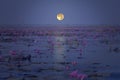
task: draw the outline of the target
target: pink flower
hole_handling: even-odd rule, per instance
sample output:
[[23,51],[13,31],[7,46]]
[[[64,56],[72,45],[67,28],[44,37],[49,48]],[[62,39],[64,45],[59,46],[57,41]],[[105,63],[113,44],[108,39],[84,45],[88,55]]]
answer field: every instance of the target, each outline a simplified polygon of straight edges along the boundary
[[69,74],[71,76],[69,77],[73,77],[76,78],[78,74],[78,70],[76,70],[74,71]]
[[66,66],[66,70],[69,70],[71,68],[68,66]]
[[70,64],[75,65],[78,63],[75,61],[74,61]]
[[85,74],[77,74],[77,79],[78,79],[82,80],[87,77],[87,75]]
[[76,70],[74,71],[69,74],[71,78],[72,77],[80,80],[85,80],[83,79],[88,77],[87,76],[86,74],[78,74],[78,70]]
[[12,55],[16,55],[16,51],[11,50],[10,53]]
[[33,51],[38,54],[40,53],[40,50],[36,49]]

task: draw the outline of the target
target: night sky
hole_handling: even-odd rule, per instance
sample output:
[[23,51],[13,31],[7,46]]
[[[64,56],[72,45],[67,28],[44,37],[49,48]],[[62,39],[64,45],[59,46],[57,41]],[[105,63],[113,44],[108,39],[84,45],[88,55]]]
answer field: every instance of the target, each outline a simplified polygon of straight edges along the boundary
[[[33,24],[44,25],[48,24],[55,25],[62,25],[60,24],[67,25],[75,25],[73,24],[82,25],[99,25],[103,24],[108,25],[120,25],[120,0],[0,0],[0,24]],[[65,19],[62,21],[58,21],[56,18],[57,13],[62,13],[65,15]]]

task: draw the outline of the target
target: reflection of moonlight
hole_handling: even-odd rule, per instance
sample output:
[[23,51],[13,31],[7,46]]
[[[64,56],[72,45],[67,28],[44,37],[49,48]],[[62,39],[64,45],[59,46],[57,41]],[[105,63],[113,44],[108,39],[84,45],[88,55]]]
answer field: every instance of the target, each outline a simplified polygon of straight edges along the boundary
[[57,15],[57,19],[59,20],[63,20],[64,18],[64,14],[60,13],[58,14]]

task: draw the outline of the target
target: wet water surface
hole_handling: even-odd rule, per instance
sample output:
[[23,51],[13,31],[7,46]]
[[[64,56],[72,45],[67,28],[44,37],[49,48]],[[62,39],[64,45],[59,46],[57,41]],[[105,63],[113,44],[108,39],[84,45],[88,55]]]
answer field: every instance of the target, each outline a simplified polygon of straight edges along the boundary
[[120,27],[67,27],[61,27],[63,28],[57,27],[28,27],[30,28],[25,27],[19,28],[11,27],[7,27],[5,28],[1,28],[0,31],[0,80],[120,80],[120,63],[119,65],[120,57]]

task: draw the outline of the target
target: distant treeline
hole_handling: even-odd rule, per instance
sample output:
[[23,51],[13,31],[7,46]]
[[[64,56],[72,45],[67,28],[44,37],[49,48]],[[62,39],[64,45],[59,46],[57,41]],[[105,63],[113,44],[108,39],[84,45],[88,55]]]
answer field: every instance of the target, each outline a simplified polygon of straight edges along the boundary
[[92,27],[94,28],[90,27],[82,28],[84,27],[80,28],[82,27],[64,27],[66,28],[62,27],[59,27],[55,28],[57,27],[53,28],[54,27],[50,28],[52,27],[47,28],[49,27],[43,27],[45,28],[41,27],[38,28],[34,27],[30,28],[32,27],[24,28],[25,27],[19,28],[16,27],[12,28],[14,27],[6,28],[7,27],[3,28],[0,27],[0,36],[27,36],[31,35],[36,36],[85,36],[89,35],[89,36],[91,35],[92,36],[91,34],[97,35],[98,34],[104,35],[109,34],[113,34],[115,33],[120,34],[120,27],[100,27],[102,28],[98,27]]

